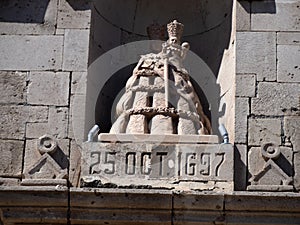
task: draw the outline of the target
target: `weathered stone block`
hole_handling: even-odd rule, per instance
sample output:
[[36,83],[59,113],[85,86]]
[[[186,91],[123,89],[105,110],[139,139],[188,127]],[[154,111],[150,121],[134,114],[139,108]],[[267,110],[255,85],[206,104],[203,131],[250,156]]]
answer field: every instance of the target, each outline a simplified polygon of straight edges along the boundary
[[43,135],[37,140],[28,140],[26,144],[24,162],[24,168],[23,170],[24,178],[22,181],[21,185],[38,186],[42,185],[43,186],[62,185],[66,185],[67,169],[69,165],[68,155],[69,153],[69,140],[57,140],[51,136],[47,135]]
[[50,129],[53,133],[53,134],[56,138],[61,139],[67,138],[68,119],[69,109],[65,107],[54,107],[49,109],[49,125]]
[[89,30],[65,29],[64,46],[64,53],[63,66],[63,70],[74,71],[87,71],[88,63],[89,40]]
[[277,44],[280,45],[300,45],[300,33],[298,32],[278,32],[277,35]]
[[52,107],[50,108],[49,109],[49,118],[48,123],[27,123],[26,128],[26,137],[29,138],[37,138],[44,134],[49,134],[59,139],[63,139],[67,137],[68,121],[68,108],[62,107]]
[[[104,189],[94,189],[70,188],[71,199],[71,208],[73,209],[79,207],[90,207],[93,209],[103,209],[107,210],[108,205],[111,210],[118,209],[144,209],[146,205],[148,210],[152,209],[157,210],[157,209],[162,210],[171,209],[172,205],[172,191],[168,190],[155,190],[127,189]],[[75,215],[72,219],[76,219]]]
[[0,68],[4,70],[57,70],[61,69],[62,59],[63,36],[29,36],[11,35],[9,36],[2,36],[0,40],[0,48],[2,53],[0,57]]
[[247,143],[247,124],[249,112],[249,99],[247,98],[236,98],[235,109],[236,113],[235,111],[235,143]]
[[52,131],[51,133],[49,127],[48,123],[27,123],[26,126],[26,138],[37,138],[44,134],[48,133],[52,135]]
[[40,1],[32,1],[14,0],[2,2],[0,7],[1,21],[0,26],[1,34],[54,34],[56,22],[58,0]]
[[[289,176],[293,176],[293,153],[292,148],[280,146],[279,149],[280,153],[278,157],[274,159],[274,160],[279,167]],[[249,158],[248,163],[249,161],[249,171],[251,175],[257,174],[262,170],[268,158],[264,159],[262,154],[261,151],[261,147],[252,147],[249,152]]]
[[37,122],[47,122],[48,120],[48,116],[49,110],[47,106],[27,106],[29,115],[27,120],[26,122],[36,123]]
[[[2,187],[0,195],[1,201],[0,203],[2,211],[2,219],[4,224],[13,224],[17,221],[22,221],[22,223],[33,224],[37,221],[43,221],[38,223],[62,225],[67,224],[68,202],[68,194],[67,189],[60,186],[53,187],[44,187],[40,188],[26,187],[6,187]],[[47,212],[44,210],[47,209]]]
[[276,32],[237,32],[236,43],[237,43],[236,50],[236,72],[239,73],[245,73],[243,74],[252,73],[257,74],[257,80],[261,81],[265,80],[272,81],[276,80]]
[[[27,140],[26,143],[25,147],[24,164],[24,170],[28,170],[30,166],[34,164],[36,160],[40,158],[40,154],[38,150],[38,146],[36,138],[35,140]],[[40,136],[44,135],[41,132]]]
[[[30,167],[41,157],[41,153],[39,152],[38,145],[38,140],[36,139],[32,140],[28,140],[27,139],[25,148],[24,165],[24,170],[29,170]],[[63,163],[61,164],[65,164],[67,163],[63,161],[67,159],[62,156],[69,156],[69,140],[67,139],[60,139],[62,140],[57,140],[57,148],[59,149],[60,153],[59,155],[63,157],[59,157],[56,159],[57,161]],[[45,134],[41,134],[40,137],[44,135]]]
[[9,139],[23,139],[25,135],[25,124],[28,122],[36,123],[37,122],[43,122],[47,121],[48,117],[48,107],[38,106],[26,106],[2,105],[0,108],[1,117],[0,120],[1,125],[0,126],[0,138]]
[[[173,218],[172,220],[174,225],[180,225],[185,224],[189,225],[194,224],[209,224],[209,221],[214,221],[215,224],[222,224],[221,220],[224,220],[220,213],[225,209],[223,204],[224,200],[224,194],[215,195],[211,192],[208,192],[202,195],[198,192],[190,192],[188,193],[182,192],[180,193],[175,193],[173,196],[173,204],[172,208],[173,212]],[[210,213],[206,213],[208,209]]]
[[[70,193],[71,216],[70,220],[72,224],[106,224],[123,225],[144,224],[167,225],[171,224],[172,194],[171,190],[149,190],[129,189],[125,190],[119,189],[93,189],[71,188]],[[82,207],[88,207],[90,210],[83,212]]]
[[184,209],[197,210],[224,210],[224,206],[223,203],[224,199],[224,195],[216,195],[212,193],[207,193],[204,195],[199,194],[201,193],[194,192],[190,192],[189,194],[182,192],[184,193],[178,193],[174,194],[174,206],[173,206],[175,210],[186,210]]
[[270,143],[260,148],[251,148],[249,155],[249,181],[251,182],[251,186],[248,187],[248,190],[253,190],[260,191],[264,190],[275,191],[292,190],[293,188],[292,184],[293,168],[293,153],[291,148],[283,147],[278,147]]
[[50,72],[31,72],[30,77],[30,82],[28,86],[28,100],[27,98],[29,104],[49,105],[64,106],[68,105],[69,95],[69,80],[70,78],[69,73],[63,72],[56,72],[58,73]]
[[[225,144],[218,145],[210,144],[160,144],[160,145],[148,143],[113,143],[85,142],[83,149],[81,175],[86,186],[98,180],[100,186],[109,183],[116,186],[128,186],[132,185],[143,186],[149,185],[154,187],[179,188],[187,189],[185,182],[190,182],[192,187],[205,188],[209,188],[205,185],[197,185],[197,182],[211,182],[213,183],[218,181],[232,184],[233,178],[233,149],[231,145]],[[185,183],[182,187],[181,180]]]
[[71,96],[71,103],[70,107],[69,120],[68,137],[76,140],[77,143],[81,144],[87,137],[83,136],[85,135],[84,131],[85,127],[85,121],[81,118],[84,118],[85,112],[86,96],[84,95],[76,94],[73,96]]
[[295,186],[296,190],[300,190],[300,151],[299,151],[295,153],[294,154],[294,168],[295,172],[294,179],[294,188]]
[[58,10],[57,27],[60,28],[77,28],[86,29],[90,27],[91,14],[90,5],[88,0],[70,1],[64,0],[60,0],[59,3]]
[[300,88],[300,84],[294,83],[296,84],[290,83],[276,83],[262,82],[258,84],[258,91],[257,98],[252,98],[251,105],[251,113],[258,115],[283,115],[288,112],[298,111],[299,104]]
[[259,173],[263,168],[266,162],[262,156],[261,152],[261,148],[259,147],[251,147],[248,154],[248,162],[249,178],[251,178],[255,175]]
[[19,186],[20,184],[20,179],[16,178],[6,178],[0,177],[0,186]]
[[271,142],[277,144],[281,144],[281,120],[279,119],[249,119],[249,126],[248,141],[249,145],[259,146],[266,143]]
[[81,94],[85,95],[86,94],[87,78],[87,72],[72,72],[72,77],[71,90],[71,94]]
[[[261,222],[257,222],[262,225],[267,218],[267,224],[276,224],[279,220],[281,224],[284,224],[287,218],[282,216],[281,211],[288,209],[289,213],[293,213],[294,212],[293,216],[299,214],[299,197],[298,193],[278,193],[266,192],[259,194],[256,192],[253,193],[249,192],[236,192],[231,195],[225,195],[225,208],[231,212],[240,212],[241,210],[244,212],[251,212],[256,213],[260,212],[262,213],[261,217],[255,217]],[[228,211],[228,217],[226,216],[230,222],[229,224],[239,224],[248,223],[253,214],[247,214],[242,217],[240,213],[236,214],[230,214]],[[296,216],[295,220],[288,216],[288,219],[291,219],[292,224],[297,224],[298,216]],[[266,211],[275,213],[267,217],[266,212]]]
[[250,2],[248,1],[237,1],[236,4],[236,27],[237,31],[246,31],[250,30]]
[[1,114],[0,121],[0,138],[9,139],[17,139],[21,140],[24,139],[25,133],[25,123],[27,119],[28,115],[27,108],[23,106],[17,106],[1,105],[0,110],[0,116]]
[[256,75],[254,74],[237,74],[236,77],[236,96],[239,97],[253,97],[255,96],[256,82]]
[[300,124],[300,116],[286,116],[284,119],[284,134],[286,139],[285,142],[287,144],[292,144],[294,152],[300,152],[300,128],[299,130]]
[[55,32],[55,35],[59,35],[63,36],[65,33],[65,29],[61,29],[57,28]]
[[71,141],[70,153],[70,157],[69,176],[69,180],[73,187],[78,187],[79,185],[80,175],[81,161],[81,157],[82,147],[74,140]]
[[0,71],[0,103],[25,103],[26,101],[26,79],[27,73],[17,72]]
[[20,177],[21,175],[23,157],[24,141],[3,140],[0,140],[0,153],[1,157],[0,164],[0,176]]
[[291,45],[278,45],[277,48],[277,57],[278,61],[277,68],[277,80],[280,82],[300,82],[300,44],[299,46]]
[[300,31],[300,22],[299,5],[299,1],[252,1],[252,10],[251,21],[251,30],[274,31]]

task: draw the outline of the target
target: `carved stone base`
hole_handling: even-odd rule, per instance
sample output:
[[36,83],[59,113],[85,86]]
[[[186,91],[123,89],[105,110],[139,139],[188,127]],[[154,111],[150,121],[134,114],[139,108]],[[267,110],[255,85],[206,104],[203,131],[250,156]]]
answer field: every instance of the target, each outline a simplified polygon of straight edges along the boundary
[[280,192],[285,191],[293,191],[293,185],[251,185],[247,187],[247,190],[250,191],[282,191]]
[[58,185],[67,186],[67,180],[65,179],[23,179],[21,183],[22,186],[56,186]]
[[163,143],[157,144],[149,142],[121,143],[86,142],[83,146],[81,181],[81,185],[86,187],[117,188],[157,188],[187,190],[208,190],[233,191],[233,147],[229,144],[218,144],[176,143]]
[[194,143],[194,144],[199,143],[203,143],[201,144],[208,143],[215,144],[219,143],[218,136],[216,135],[188,135],[166,134],[124,134],[115,134],[101,133],[98,137],[98,141],[103,142],[110,142],[114,143],[119,142],[129,142],[136,143],[140,142],[153,143]]

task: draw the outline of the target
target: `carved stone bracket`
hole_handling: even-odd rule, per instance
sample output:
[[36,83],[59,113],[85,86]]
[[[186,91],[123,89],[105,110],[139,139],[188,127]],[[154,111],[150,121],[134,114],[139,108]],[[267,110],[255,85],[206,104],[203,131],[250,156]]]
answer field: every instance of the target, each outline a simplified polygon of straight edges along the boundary
[[[38,155],[40,157],[37,159],[30,158],[31,162],[26,164],[31,164],[25,170],[23,174],[24,178],[21,183],[21,185],[34,186],[42,186],[63,185],[67,185],[67,180],[68,175],[67,170],[66,160],[60,160],[66,158],[65,154],[59,149],[57,141],[53,136],[47,134],[40,137],[37,142],[37,149],[31,149],[25,154],[32,155]],[[30,157],[26,157],[28,161]]]
[[252,176],[249,181],[250,181],[251,185],[246,189],[256,191],[289,191],[293,190],[293,186],[291,185],[293,180],[277,163],[276,160],[280,157],[281,153],[280,148],[276,145],[272,143],[267,143],[262,146],[261,151],[261,155],[264,159],[266,161],[264,165],[262,170]]

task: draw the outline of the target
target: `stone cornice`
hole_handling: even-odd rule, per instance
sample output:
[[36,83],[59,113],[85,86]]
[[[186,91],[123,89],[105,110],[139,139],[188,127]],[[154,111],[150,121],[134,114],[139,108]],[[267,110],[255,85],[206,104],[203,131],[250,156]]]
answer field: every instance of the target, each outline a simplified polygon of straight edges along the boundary
[[84,188],[61,188],[60,186],[51,188],[45,187],[41,188],[35,187],[0,187],[0,198],[1,218],[5,224],[23,223],[32,224],[41,222],[59,224],[101,224],[106,222],[109,224],[141,224],[202,224],[215,222],[217,224],[285,224],[287,220],[291,224],[299,224],[300,218],[300,194],[288,192],[284,193],[262,192],[233,192],[229,193],[203,192],[190,191],[188,192],[182,192],[167,190],[143,189],[106,189]]

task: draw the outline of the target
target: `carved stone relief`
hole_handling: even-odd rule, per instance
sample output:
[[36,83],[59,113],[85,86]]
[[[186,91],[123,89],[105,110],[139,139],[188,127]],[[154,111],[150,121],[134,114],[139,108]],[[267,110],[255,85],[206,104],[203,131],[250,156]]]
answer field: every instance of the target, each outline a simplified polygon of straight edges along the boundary
[[251,176],[249,180],[251,184],[248,188],[248,190],[263,191],[289,191],[293,190],[292,166],[292,162],[289,163],[289,159],[288,152],[284,152],[284,148],[280,148],[276,145],[272,143],[265,143],[261,148],[259,153],[258,148],[251,148],[249,156],[250,163],[249,168]]
[[59,147],[57,140],[53,136],[49,135],[42,135],[37,141],[36,149],[33,145],[31,149],[29,147],[25,153],[25,166],[23,174],[24,178],[21,183],[21,185],[34,186],[38,186],[67,185],[67,181],[68,173],[67,168],[69,163],[67,157]]

